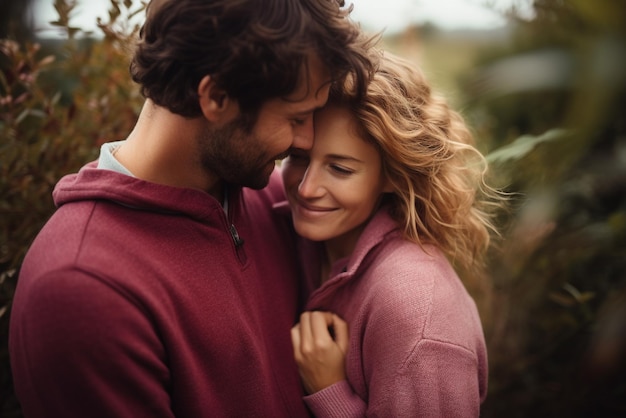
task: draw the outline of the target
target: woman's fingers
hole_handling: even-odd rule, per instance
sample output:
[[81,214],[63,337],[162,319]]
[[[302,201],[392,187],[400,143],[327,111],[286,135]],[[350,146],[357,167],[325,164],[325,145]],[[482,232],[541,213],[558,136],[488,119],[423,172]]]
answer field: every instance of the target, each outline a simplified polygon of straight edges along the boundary
[[294,346],[294,350],[298,350],[300,355],[306,356],[338,348],[344,355],[347,351],[349,343],[349,337],[348,324],[338,316],[329,312],[315,311],[301,313],[300,322],[292,330],[292,342]]
[[300,317],[299,329],[300,333],[300,350],[305,353],[315,351],[317,347],[328,345],[333,340],[327,328],[332,325],[332,314],[326,312],[316,311],[311,312],[304,312]]
[[349,346],[349,332],[348,323],[333,313],[332,318],[332,324],[334,332],[334,339],[341,351],[344,355],[346,354]]
[[291,333],[295,359],[305,388],[308,393],[313,393],[345,379],[345,361],[348,344],[348,324],[336,315],[328,312],[315,311],[303,313],[300,318],[300,323],[292,328]]
[[294,354],[294,357],[298,362],[300,358],[301,346],[301,329],[300,324],[296,324],[291,330],[291,337]]
[[328,312],[312,311],[309,316],[311,331],[312,336],[317,343],[317,344],[321,344],[326,345],[331,343],[333,339],[331,333],[329,329],[333,324],[333,314]]
[[299,329],[300,331],[300,343],[299,347],[301,352],[305,352],[309,350],[312,343],[313,339],[310,320],[310,312],[304,312],[300,317]]

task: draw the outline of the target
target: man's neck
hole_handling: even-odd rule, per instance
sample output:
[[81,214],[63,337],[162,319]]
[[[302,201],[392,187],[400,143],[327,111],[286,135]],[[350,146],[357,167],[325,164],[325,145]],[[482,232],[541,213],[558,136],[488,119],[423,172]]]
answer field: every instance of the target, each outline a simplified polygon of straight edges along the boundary
[[155,183],[178,187],[199,189],[207,192],[223,203],[224,194],[222,181],[203,167],[198,157],[198,138],[204,128],[203,119],[188,119],[172,113],[166,109],[158,106],[147,100],[139,116],[137,123],[125,142],[116,151],[115,158],[138,178]]

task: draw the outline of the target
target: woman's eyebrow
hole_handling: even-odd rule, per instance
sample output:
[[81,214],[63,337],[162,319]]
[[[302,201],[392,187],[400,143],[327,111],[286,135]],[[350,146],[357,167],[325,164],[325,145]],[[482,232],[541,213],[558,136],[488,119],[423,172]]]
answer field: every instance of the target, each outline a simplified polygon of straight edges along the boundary
[[357,158],[350,156],[339,154],[329,154],[328,153],[327,158],[335,160],[350,161],[356,162],[359,163],[364,163],[364,161],[360,160]]

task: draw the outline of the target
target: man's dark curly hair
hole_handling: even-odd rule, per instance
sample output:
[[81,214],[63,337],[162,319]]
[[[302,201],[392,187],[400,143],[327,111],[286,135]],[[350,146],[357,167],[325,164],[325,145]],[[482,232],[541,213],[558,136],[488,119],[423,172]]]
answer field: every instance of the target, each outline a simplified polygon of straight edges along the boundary
[[254,114],[267,99],[286,96],[294,91],[298,83],[302,66],[307,64],[307,58],[313,51],[327,65],[333,80],[339,80],[350,74],[354,77],[356,90],[363,92],[373,71],[373,64],[368,57],[367,51],[374,41],[365,37],[349,17],[350,9],[343,8],[343,0],[152,0],[147,9],[147,16],[130,67],[133,80],[140,84],[143,95],[157,104],[185,117],[200,117],[197,89],[202,78],[208,74],[233,98],[238,101],[241,111]]

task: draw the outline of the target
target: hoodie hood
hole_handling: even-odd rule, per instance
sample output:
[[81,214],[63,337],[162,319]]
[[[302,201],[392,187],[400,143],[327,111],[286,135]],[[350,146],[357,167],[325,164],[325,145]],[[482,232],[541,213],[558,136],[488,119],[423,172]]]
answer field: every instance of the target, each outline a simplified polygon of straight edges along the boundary
[[[77,173],[65,176],[58,182],[53,192],[54,203],[58,207],[75,202],[100,200],[109,201],[125,206],[140,210],[184,215],[202,221],[209,220],[216,209],[223,210],[221,204],[211,195],[200,190],[168,186],[149,182],[110,170],[97,168],[96,161],[85,166]],[[230,208],[236,208],[234,199],[238,201],[240,192],[230,192]]]
[[388,206],[382,206],[375,214],[366,226],[358,240],[354,250],[350,255],[336,261],[330,268],[329,278],[320,287],[320,267],[324,249],[323,243],[311,241],[301,237],[299,241],[301,262],[304,266],[303,273],[305,287],[310,297],[307,309],[322,304],[325,299],[329,297],[339,288],[350,282],[367,266],[366,258],[373,259],[373,255],[385,240],[392,239],[403,235],[397,223],[390,215]]

